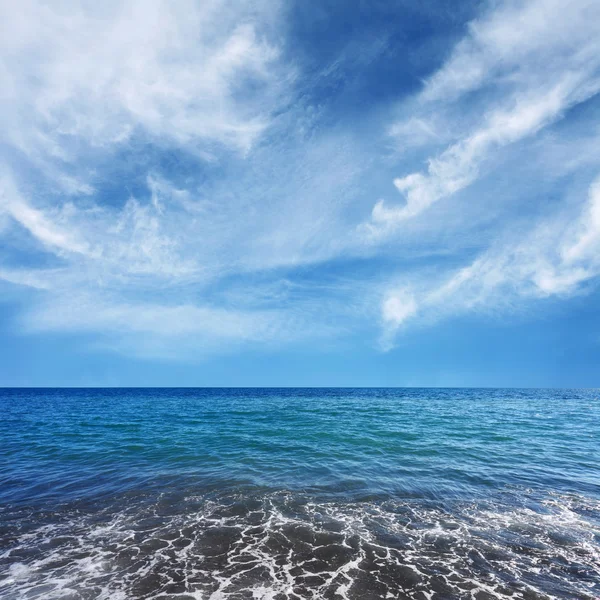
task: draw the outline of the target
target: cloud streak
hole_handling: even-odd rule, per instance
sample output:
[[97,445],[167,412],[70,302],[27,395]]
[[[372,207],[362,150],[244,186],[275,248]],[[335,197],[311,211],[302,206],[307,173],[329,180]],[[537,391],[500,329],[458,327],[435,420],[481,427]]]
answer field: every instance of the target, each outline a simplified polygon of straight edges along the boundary
[[381,342],[385,349],[391,348],[396,334],[413,319],[419,318],[431,324],[437,320],[474,311],[481,312],[513,311],[516,305],[522,307],[531,301],[554,297],[567,297],[582,291],[586,284],[600,276],[600,175],[591,184],[577,216],[559,214],[539,224],[526,235],[516,239],[506,239],[448,277],[436,281],[418,282],[388,291],[381,308],[383,331]]
[[[405,205],[389,205],[382,200],[375,204],[367,230],[374,235],[381,235],[395,228],[404,221],[416,217],[435,203],[464,189],[479,177],[482,166],[493,161],[493,154],[502,148],[528,138],[563,116],[570,108],[591,98],[600,91],[600,44],[596,27],[600,14],[597,4],[583,0],[573,3],[566,30],[561,15],[565,5],[549,0],[509,4],[470,24],[468,36],[460,42],[448,60],[426,83],[413,109],[428,115],[437,111],[444,112],[454,103],[464,110],[461,102],[467,94],[483,96],[483,100],[473,99],[472,110],[481,114],[468,134],[457,139],[438,155],[429,157],[426,171],[412,173],[394,180],[395,187],[404,197]],[[396,136],[413,132],[416,123],[432,137],[433,128],[427,125],[427,118],[417,119],[412,114],[405,124],[397,123],[390,129]]]

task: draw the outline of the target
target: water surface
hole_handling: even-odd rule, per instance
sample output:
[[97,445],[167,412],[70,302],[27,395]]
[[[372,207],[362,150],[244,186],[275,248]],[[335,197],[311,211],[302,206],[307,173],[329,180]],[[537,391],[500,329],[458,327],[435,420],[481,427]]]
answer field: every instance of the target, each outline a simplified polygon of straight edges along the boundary
[[571,598],[600,598],[600,395],[597,390],[325,389],[22,389],[0,391],[0,598],[31,598],[314,599]]

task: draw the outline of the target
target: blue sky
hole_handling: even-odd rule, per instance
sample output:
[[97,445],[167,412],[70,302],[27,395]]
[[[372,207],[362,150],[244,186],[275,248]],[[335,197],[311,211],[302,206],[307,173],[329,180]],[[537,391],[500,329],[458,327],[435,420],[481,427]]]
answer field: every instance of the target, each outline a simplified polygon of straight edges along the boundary
[[38,3],[0,2],[0,385],[186,385],[597,386],[600,360],[600,19],[600,4],[594,0],[509,2],[393,2],[163,1]]

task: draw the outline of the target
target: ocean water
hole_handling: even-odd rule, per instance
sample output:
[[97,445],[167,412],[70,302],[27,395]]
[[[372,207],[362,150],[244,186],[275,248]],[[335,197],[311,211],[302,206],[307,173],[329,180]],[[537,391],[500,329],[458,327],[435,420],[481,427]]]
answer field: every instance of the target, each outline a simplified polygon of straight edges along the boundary
[[0,389],[0,598],[125,599],[383,599],[600,598],[600,392],[591,390],[340,389]]

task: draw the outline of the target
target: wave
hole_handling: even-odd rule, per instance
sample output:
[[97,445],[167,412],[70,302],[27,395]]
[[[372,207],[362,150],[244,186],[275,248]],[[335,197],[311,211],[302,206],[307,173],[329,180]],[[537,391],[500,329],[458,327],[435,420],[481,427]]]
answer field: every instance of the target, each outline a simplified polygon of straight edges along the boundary
[[321,502],[298,493],[232,494],[223,497],[161,494],[150,498],[125,495],[100,508],[73,505],[56,513],[35,513],[23,508],[3,514],[0,541],[0,596],[7,600],[20,598],[69,599],[205,599],[209,600],[253,598],[266,600],[408,598],[419,600],[463,598],[486,600],[494,598],[567,598],[592,600],[600,595],[600,502],[585,496],[548,494],[540,498],[526,490],[508,490],[492,500],[443,504],[422,500],[392,500],[373,502]]

